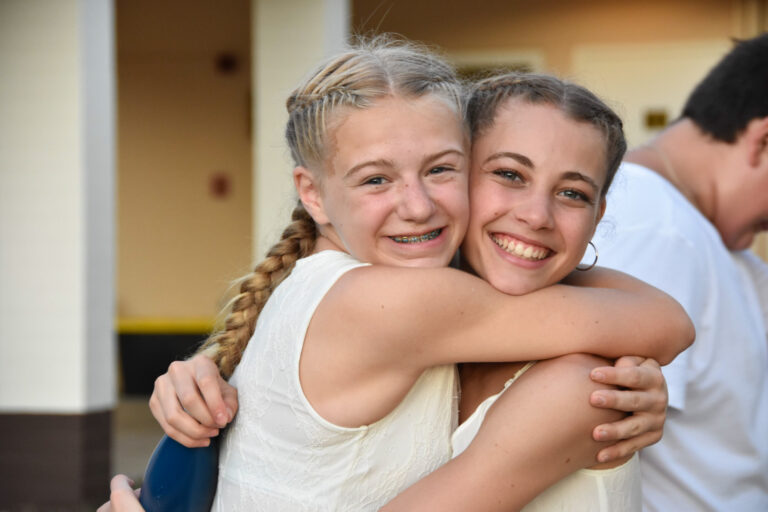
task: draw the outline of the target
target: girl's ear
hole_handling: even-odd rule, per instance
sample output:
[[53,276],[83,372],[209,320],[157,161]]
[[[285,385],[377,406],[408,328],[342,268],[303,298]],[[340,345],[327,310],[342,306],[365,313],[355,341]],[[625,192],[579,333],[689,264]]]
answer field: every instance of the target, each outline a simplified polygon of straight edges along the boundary
[[293,169],[294,184],[300,200],[309,214],[319,226],[330,223],[325,213],[323,205],[323,200],[318,180],[311,171],[301,165]]
[[607,204],[605,197],[602,197],[598,206],[599,210],[598,209],[594,227],[593,225],[592,233],[590,239],[593,237],[597,229],[597,227],[603,216],[605,212]]
[[756,167],[765,166],[768,161],[768,117],[751,120],[747,127],[745,136],[747,141],[749,153],[749,162],[752,167]]
[[599,210],[596,221],[596,226],[598,225],[601,220],[605,212],[607,205],[606,197],[604,196],[603,196],[600,201]]

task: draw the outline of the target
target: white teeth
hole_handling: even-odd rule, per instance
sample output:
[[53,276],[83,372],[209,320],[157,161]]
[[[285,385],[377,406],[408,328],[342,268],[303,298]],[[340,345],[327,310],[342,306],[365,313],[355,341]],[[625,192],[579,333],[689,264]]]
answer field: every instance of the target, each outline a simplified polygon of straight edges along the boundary
[[401,243],[413,243],[424,242],[435,238],[441,234],[442,228],[431,231],[423,235],[417,236],[395,236],[390,238],[396,242]]
[[545,248],[536,247],[511,240],[492,237],[492,240],[503,249],[508,252],[524,259],[536,261],[543,259],[548,256],[549,250]]

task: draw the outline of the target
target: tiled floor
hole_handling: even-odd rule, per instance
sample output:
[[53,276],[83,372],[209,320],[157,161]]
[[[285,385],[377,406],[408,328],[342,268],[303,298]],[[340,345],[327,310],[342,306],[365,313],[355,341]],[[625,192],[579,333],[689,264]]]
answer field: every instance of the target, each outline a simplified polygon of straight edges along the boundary
[[129,397],[125,396],[120,398],[114,413],[112,453],[112,474],[122,473],[127,475],[139,484],[143,477],[144,470],[154,448],[163,435],[162,430],[151,415],[148,404],[148,397]]

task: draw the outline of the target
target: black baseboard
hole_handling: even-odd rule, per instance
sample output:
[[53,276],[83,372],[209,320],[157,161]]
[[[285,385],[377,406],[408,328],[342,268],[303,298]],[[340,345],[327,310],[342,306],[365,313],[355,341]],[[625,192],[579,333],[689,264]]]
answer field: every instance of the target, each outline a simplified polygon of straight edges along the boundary
[[171,362],[189,357],[206,338],[208,333],[182,334],[165,333],[159,334],[146,333],[136,334],[118,334],[122,379],[122,392],[127,395],[148,395],[152,392],[156,378],[167,371],[168,367]]
[[80,414],[0,414],[0,495],[0,511],[71,511],[92,510],[109,498],[111,411]]

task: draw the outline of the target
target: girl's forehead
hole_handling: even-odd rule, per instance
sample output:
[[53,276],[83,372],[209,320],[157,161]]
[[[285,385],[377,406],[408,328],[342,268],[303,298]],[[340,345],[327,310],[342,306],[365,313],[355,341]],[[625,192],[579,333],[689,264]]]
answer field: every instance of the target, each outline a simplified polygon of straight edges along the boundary
[[466,154],[468,142],[461,118],[446,102],[433,94],[415,98],[388,96],[380,99],[365,108],[344,108],[329,119],[325,136],[326,164],[330,164],[329,171],[337,171],[339,166],[349,165],[349,159],[368,158],[385,158],[398,159],[453,148]]

